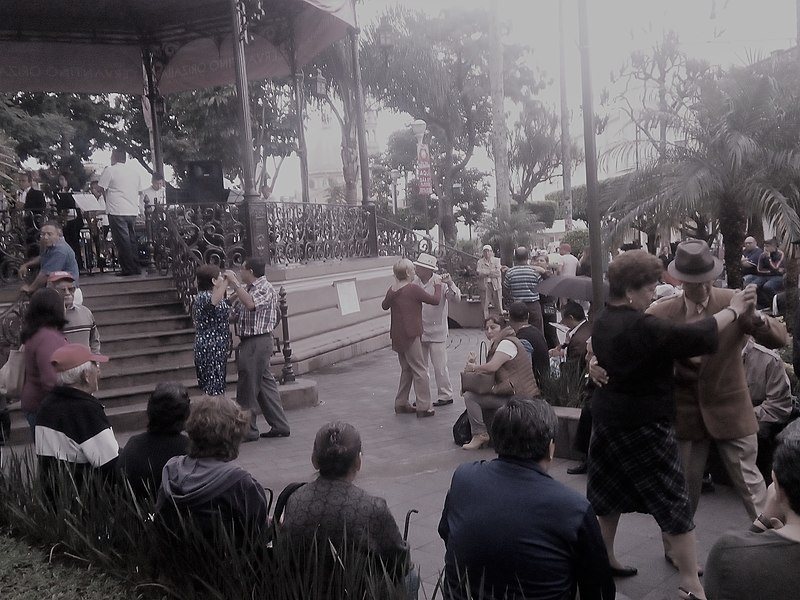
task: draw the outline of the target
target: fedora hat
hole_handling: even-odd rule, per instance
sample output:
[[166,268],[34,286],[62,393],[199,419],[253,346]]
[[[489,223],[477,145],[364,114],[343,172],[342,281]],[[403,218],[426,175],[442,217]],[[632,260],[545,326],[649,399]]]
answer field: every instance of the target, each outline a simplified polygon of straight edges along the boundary
[[706,242],[701,240],[688,240],[680,243],[677,247],[674,260],[667,266],[668,273],[677,280],[688,283],[700,283],[714,280],[722,272],[723,262],[714,256]]
[[433,256],[429,254],[425,253],[421,253],[418,257],[413,263],[416,267],[420,267],[428,269],[434,271],[438,270],[438,266],[437,259]]

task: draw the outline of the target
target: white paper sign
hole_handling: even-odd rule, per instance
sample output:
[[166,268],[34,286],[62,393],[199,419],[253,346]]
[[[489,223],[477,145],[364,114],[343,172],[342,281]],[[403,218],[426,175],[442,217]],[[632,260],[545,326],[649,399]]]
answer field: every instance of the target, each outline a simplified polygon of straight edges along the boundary
[[342,316],[354,313],[360,312],[360,306],[358,294],[356,286],[356,278],[341,280],[332,283],[336,287],[338,298],[338,303]]

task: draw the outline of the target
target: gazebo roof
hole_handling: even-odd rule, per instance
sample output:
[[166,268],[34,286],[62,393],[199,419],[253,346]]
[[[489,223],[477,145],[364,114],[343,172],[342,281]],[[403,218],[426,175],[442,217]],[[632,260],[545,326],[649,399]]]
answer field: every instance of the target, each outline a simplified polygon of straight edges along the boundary
[[[231,32],[232,27],[231,0],[3,0],[0,4],[0,91],[51,91],[140,93],[142,89],[142,50],[151,49],[163,68],[159,75],[159,89],[164,93],[231,83],[234,78]],[[355,23],[352,0],[239,0],[248,10],[250,40],[245,49],[249,77],[254,80],[289,74],[288,55],[292,32],[299,66],[306,63],[327,46],[344,36],[348,26]],[[255,14],[257,5],[263,9],[263,14]]]

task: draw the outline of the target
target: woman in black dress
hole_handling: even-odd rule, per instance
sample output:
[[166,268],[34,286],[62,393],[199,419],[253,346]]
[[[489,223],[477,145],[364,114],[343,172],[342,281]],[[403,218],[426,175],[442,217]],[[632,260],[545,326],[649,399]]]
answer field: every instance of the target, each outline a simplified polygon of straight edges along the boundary
[[681,587],[701,598],[705,597],[698,578],[694,529],[691,508],[672,423],[674,416],[673,385],[673,359],[697,356],[714,352],[718,342],[718,332],[735,321],[738,315],[752,309],[755,300],[752,291],[735,293],[730,305],[713,316],[688,324],[676,324],[644,313],[652,301],[662,268],[660,260],[642,249],[623,253],[611,263],[608,270],[610,293],[608,305],[597,315],[593,328],[592,344],[598,364],[607,372],[607,382],[595,390],[592,401],[593,433],[590,445],[587,496],[598,516],[613,573],[619,577],[636,575],[637,569],[622,566],[614,552],[614,538],[621,513],[640,512],[653,515],[672,549],[680,573]]

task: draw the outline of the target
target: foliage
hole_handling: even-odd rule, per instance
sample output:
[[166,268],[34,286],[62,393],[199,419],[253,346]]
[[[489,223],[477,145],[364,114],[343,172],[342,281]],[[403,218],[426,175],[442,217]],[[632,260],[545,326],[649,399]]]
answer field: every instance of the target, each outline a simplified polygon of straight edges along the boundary
[[561,363],[559,372],[555,374],[548,370],[542,374],[540,382],[540,392],[550,405],[555,406],[582,408],[586,403],[585,371],[579,368],[576,362]]
[[469,234],[471,239],[473,228],[480,220],[486,211],[486,203],[488,196],[489,183],[485,180],[487,173],[473,168],[468,168],[463,171],[459,180],[461,186],[458,191],[454,191],[455,215],[456,220],[461,221],[469,227]]
[[[509,133],[509,166],[511,173],[511,188],[512,198],[519,204],[526,202],[537,185],[550,180],[562,166],[562,159],[559,120],[559,116],[538,101],[528,100],[523,103],[523,108],[519,118]],[[571,149],[574,163],[578,164],[582,159],[582,150],[573,142]]]
[[570,244],[571,249],[571,253],[577,257],[580,257],[584,250],[589,248],[589,233],[588,229],[574,229],[564,233],[561,239],[561,242]]
[[503,264],[512,265],[513,252],[516,247],[521,246],[531,247],[533,234],[543,228],[543,224],[536,220],[535,216],[528,213],[517,211],[511,213],[508,217],[504,217],[493,210],[490,215],[482,220],[479,227],[482,244],[488,244],[499,249],[499,255]]
[[402,597],[402,582],[395,583],[383,565],[373,557],[346,545],[338,551],[328,544],[306,551],[285,545],[279,535],[271,551],[265,546],[266,539],[248,531],[233,532],[219,519],[210,529],[194,522],[190,516],[180,516],[169,527],[158,517],[153,518],[153,498],[135,498],[126,484],[110,485],[92,473],[78,482],[67,469],[55,469],[51,478],[34,476],[28,465],[33,458],[28,451],[24,457],[12,457],[7,473],[0,481],[0,524],[14,535],[52,549],[51,556],[70,559],[87,568],[119,578],[142,599],[170,597],[179,599],[270,598],[277,600],[361,598],[365,600]]
[[531,214],[535,217],[537,221],[541,221],[546,228],[552,227],[554,223],[556,215],[556,207],[555,203],[546,200],[542,201],[527,202],[517,206],[517,210],[522,210]]
[[[377,26],[367,31],[362,51],[365,86],[372,96],[391,109],[425,121],[432,135],[430,144],[433,161],[433,180],[435,192],[441,203],[442,227],[446,240],[452,244],[456,236],[452,184],[469,163],[476,147],[486,145],[491,123],[489,73],[488,62],[490,43],[488,35],[475,27],[475,23],[486,22],[486,15],[482,12],[459,10],[447,11],[435,17],[395,7],[383,15],[382,22],[393,29],[395,42],[390,49],[381,48],[376,39]],[[506,96],[515,101],[532,96],[543,84],[521,60],[527,52],[520,46],[505,46],[504,55]]]
[[2,200],[4,195],[7,198],[13,198],[13,192],[15,188],[14,174],[17,172],[17,166],[18,160],[10,142],[0,131],[0,204],[3,204]]

